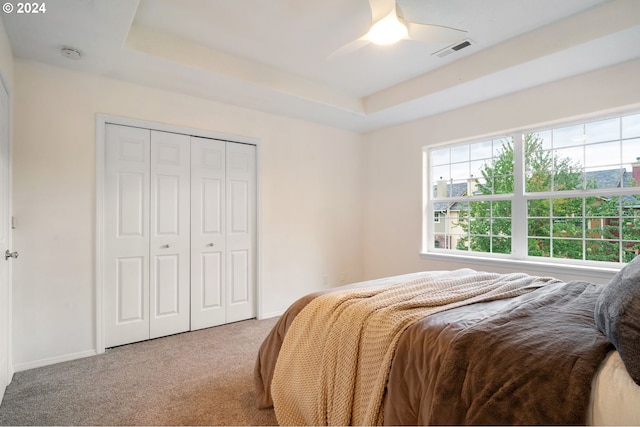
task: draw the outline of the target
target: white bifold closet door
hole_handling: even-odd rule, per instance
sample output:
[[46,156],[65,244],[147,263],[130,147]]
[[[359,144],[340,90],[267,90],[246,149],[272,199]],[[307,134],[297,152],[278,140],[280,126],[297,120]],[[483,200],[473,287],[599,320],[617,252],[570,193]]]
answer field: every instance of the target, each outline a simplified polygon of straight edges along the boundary
[[254,317],[255,259],[256,190],[255,185],[256,181],[255,146],[243,144],[227,143],[226,158],[226,204],[227,220],[226,224],[227,252],[226,258],[227,272],[227,284],[228,294],[226,299],[227,309],[226,322],[238,321]]
[[105,244],[104,257],[105,305],[104,310],[105,342],[107,347],[143,340],[149,338],[149,272],[150,218],[149,214],[150,198],[150,130],[109,125],[106,129],[105,201],[104,224]]
[[192,167],[191,171],[192,183],[191,223],[192,227],[191,250],[192,255],[191,266],[192,288],[191,297],[192,329],[197,329],[226,323],[226,286],[225,282],[226,274],[225,256],[226,250],[225,225],[226,221],[225,198],[225,142],[200,138],[192,138]]
[[255,249],[255,147],[250,145],[192,137],[192,143],[191,266],[191,330],[199,329],[254,317]]
[[190,136],[165,132],[151,131],[150,251],[149,289],[150,313],[149,338],[155,338],[189,330],[190,326],[190,215]]
[[106,124],[105,204],[104,223],[105,244],[104,253],[105,346],[109,347],[254,317],[255,259],[255,146],[119,125]]
[[190,262],[190,142],[188,136],[108,124],[106,137],[105,224],[105,279],[107,284],[106,301],[106,345],[113,346],[190,330],[189,300],[190,288],[189,266]]

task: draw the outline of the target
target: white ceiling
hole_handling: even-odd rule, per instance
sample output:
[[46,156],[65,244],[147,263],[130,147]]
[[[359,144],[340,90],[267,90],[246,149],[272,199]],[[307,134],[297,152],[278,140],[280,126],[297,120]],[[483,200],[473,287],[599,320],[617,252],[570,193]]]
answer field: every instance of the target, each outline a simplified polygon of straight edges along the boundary
[[[473,46],[442,58],[431,55],[449,45],[404,40],[386,47],[371,45],[340,57],[328,58],[332,51],[367,32],[370,19],[369,0],[58,0],[46,2],[45,14],[1,14],[15,56],[238,105],[357,131],[364,132],[434,114],[573,75],[640,57],[640,0],[398,0],[406,19],[464,29]],[[82,60],[70,60],[60,55],[61,46],[70,46],[83,52]]]

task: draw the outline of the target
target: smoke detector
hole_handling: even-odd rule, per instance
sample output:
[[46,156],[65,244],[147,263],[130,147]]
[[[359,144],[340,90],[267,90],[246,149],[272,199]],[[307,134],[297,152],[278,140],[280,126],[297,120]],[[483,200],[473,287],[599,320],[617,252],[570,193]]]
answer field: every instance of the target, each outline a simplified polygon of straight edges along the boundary
[[468,38],[462,41],[457,42],[445,48],[435,52],[431,54],[441,58],[442,58],[459,51],[470,46],[476,43],[472,40]]
[[60,49],[60,54],[66,58],[73,60],[77,60],[81,59],[82,55],[82,53],[78,50],[74,48],[65,46]]

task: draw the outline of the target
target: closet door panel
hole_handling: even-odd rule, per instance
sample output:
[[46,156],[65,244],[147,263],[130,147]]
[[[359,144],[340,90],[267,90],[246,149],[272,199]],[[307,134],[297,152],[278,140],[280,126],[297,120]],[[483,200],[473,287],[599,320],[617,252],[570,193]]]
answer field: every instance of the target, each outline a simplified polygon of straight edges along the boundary
[[109,124],[106,127],[105,209],[104,215],[105,251],[104,250],[105,346],[110,347],[142,340],[149,338],[149,209],[149,170],[150,130]]
[[227,251],[228,285],[230,289],[226,300],[227,310],[227,322],[231,322],[248,319],[255,316],[254,298],[255,268],[256,189],[255,162],[255,146],[235,143],[227,143],[226,150],[227,171],[226,176],[227,195],[226,200],[226,209],[228,217],[227,226]]
[[222,260],[222,254],[219,252],[214,252],[210,253],[201,253],[201,272],[200,283],[202,292],[200,296],[201,300],[200,307],[204,311],[208,310],[219,309],[223,307],[223,298],[224,280],[221,273],[224,271]]
[[195,196],[200,198],[196,202],[199,206],[199,213],[201,220],[201,224],[199,224],[199,229],[203,235],[214,236],[222,238],[224,231],[223,226],[224,210],[223,212],[224,190],[224,177],[213,177],[209,178],[200,176],[197,184],[200,190]]
[[225,286],[226,270],[226,250],[225,227],[226,222],[225,199],[225,142],[216,140],[192,137],[191,198],[191,288],[191,329],[194,330],[226,323],[226,312],[225,303],[227,291]]
[[185,179],[179,175],[172,175],[158,174],[155,178],[157,200],[156,198],[155,221],[155,235],[159,237],[164,236],[174,237],[179,236],[180,230],[179,217],[180,203],[182,195],[181,182]]
[[250,210],[251,208],[249,201],[249,184],[247,181],[233,180],[229,180],[230,196],[230,219],[231,217],[230,231],[238,236],[248,237],[250,232],[249,225]]
[[151,217],[150,257],[151,261],[150,276],[150,339],[189,330],[190,324],[189,299],[190,289],[189,265],[190,253],[190,217],[189,213],[190,193],[190,141],[188,136],[165,132],[151,131],[151,187],[150,191]]
[[231,291],[230,298],[231,305],[236,305],[249,303],[249,291],[250,279],[249,275],[251,270],[249,266],[249,256],[248,251],[243,250],[241,251],[234,251],[230,252],[230,273],[229,282]]
[[143,298],[147,293],[144,288],[144,279],[146,275],[144,271],[145,266],[144,257],[118,257],[116,261],[117,263],[116,297],[117,301],[117,324],[124,324],[132,322],[142,322],[145,318],[145,302]]
[[143,216],[145,213],[144,208],[147,192],[145,187],[148,182],[148,175],[142,172],[135,173],[127,172],[121,172],[116,174],[117,184],[117,201],[118,205],[117,220],[118,228],[117,233],[119,237],[143,237],[146,220]]

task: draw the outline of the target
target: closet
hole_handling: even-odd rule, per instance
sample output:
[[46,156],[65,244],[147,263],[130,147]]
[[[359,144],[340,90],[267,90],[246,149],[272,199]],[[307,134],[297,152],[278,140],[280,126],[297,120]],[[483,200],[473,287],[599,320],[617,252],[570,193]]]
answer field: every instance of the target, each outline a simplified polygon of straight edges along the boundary
[[105,346],[109,347],[222,324],[254,317],[256,197],[255,146],[182,134],[107,123],[105,127],[104,220],[104,314]]

